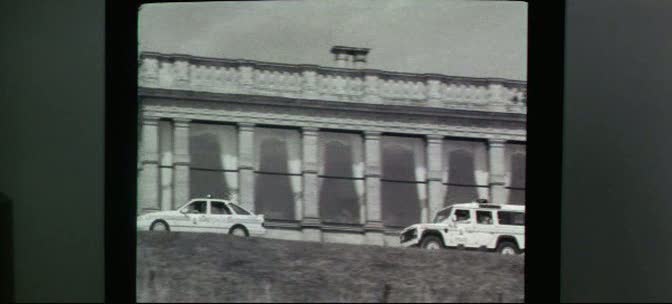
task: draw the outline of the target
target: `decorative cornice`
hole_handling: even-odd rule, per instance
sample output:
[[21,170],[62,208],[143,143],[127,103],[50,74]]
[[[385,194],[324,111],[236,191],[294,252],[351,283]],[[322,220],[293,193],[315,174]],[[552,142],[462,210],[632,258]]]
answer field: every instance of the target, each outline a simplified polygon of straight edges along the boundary
[[526,122],[526,115],[519,113],[504,113],[482,112],[460,109],[452,109],[426,108],[400,104],[396,105],[389,105],[348,102],[323,102],[319,100],[301,99],[278,96],[266,96],[206,92],[196,92],[157,88],[141,88],[137,90],[141,100],[152,99],[170,99],[184,101],[198,101],[233,104],[265,106],[312,109],[336,109],[342,112],[356,112],[378,114],[413,115],[433,117],[441,117],[449,119],[467,119],[489,121],[516,122],[522,123]]
[[490,120],[448,119],[437,117],[429,117],[380,113],[367,113],[343,111],[336,109],[282,108],[250,104],[213,103],[185,100],[145,99],[142,103],[142,109],[149,114],[167,118],[184,117],[191,119],[231,123],[250,123],[297,127],[310,127],[328,129],[336,129],[360,132],[364,131],[383,132],[418,135],[427,134],[439,134],[443,136],[488,139],[496,139],[526,142],[526,132],[524,123]]
[[304,136],[317,136],[319,131],[319,128],[310,126],[303,126],[305,127],[301,127],[303,137]]
[[188,128],[190,124],[191,120],[191,119],[186,118],[182,117],[174,117],[173,120],[175,129],[176,128]]
[[426,134],[427,142],[430,144],[440,144],[442,143],[445,136],[436,134],[428,134],[427,136]]
[[364,136],[365,140],[380,140],[382,132],[380,131],[376,131],[366,130],[362,133],[364,133]]
[[178,54],[165,54],[146,52],[140,55],[139,87],[177,89],[195,92],[207,92],[269,96],[282,96],[301,99],[311,99],[329,103],[334,101],[394,105],[404,104],[419,107],[457,109],[503,113],[526,113],[526,82],[506,79],[459,77],[435,74],[415,74],[366,69],[335,68],[310,65],[297,65],[250,61],[200,57]]
[[160,119],[159,117],[153,116],[143,116],[142,123],[143,125],[150,126],[157,126]]
[[498,138],[489,138],[488,141],[488,145],[491,147],[503,147],[504,145],[507,141],[506,139]]
[[239,131],[244,132],[250,132],[254,130],[255,126],[255,124],[254,123],[244,122],[238,122],[237,125],[239,129]]

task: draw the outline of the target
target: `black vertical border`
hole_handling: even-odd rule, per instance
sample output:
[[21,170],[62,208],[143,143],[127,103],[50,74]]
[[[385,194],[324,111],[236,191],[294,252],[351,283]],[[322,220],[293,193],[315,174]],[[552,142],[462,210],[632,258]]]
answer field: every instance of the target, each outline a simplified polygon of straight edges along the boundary
[[565,0],[558,1],[528,1],[528,94],[526,190],[526,245],[525,268],[525,302],[560,301],[560,231],[562,166],[564,62]]
[[135,303],[136,234],[135,222],[136,210],[137,122],[138,113],[137,96],[137,34],[139,2],[126,0],[106,0],[105,75],[105,171],[105,298],[105,303]]

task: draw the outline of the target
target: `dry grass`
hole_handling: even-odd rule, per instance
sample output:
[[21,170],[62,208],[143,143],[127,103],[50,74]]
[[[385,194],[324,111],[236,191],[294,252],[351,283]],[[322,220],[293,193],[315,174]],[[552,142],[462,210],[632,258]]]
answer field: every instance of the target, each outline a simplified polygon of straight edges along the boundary
[[137,295],[138,302],[522,302],[524,291],[524,259],[518,256],[502,256],[490,253],[449,250],[437,251],[369,246],[319,243],[236,237],[217,234],[139,232],[138,236]]

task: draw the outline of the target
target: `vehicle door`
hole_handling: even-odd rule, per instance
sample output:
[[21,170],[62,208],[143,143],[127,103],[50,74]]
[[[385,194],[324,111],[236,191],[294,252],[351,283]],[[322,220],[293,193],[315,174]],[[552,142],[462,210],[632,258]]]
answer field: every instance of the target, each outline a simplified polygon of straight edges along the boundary
[[448,232],[445,233],[447,246],[455,246],[459,247],[462,246],[466,247],[470,245],[469,241],[468,234],[473,228],[472,214],[472,210],[460,208],[456,208],[451,216],[449,223],[450,227],[448,228]]
[[205,220],[205,216],[207,215],[207,202],[204,200],[200,200],[198,201],[194,201],[180,209],[180,213],[183,215],[179,221],[179,225],[177,225],[181,230],[186,231],[202,231],[200,228]]
[[518,244],[521,248],[524,248],[525,240],[525,216],[524,212],[512,211],[503,211],[501,210],[497,212],[497,223],[499,234],[504,234],[509,235],[516,236]]
[[497,237],[495,229],[494,219],[492,210],[475,210],[476,220],[472,231],[469,237],[473,242],[473,247],[487,247],[494,243],[494,238]]
[[225,202],[219,201],[210,201],[210,212],[208,216],[209,223],[212,230],[212,232],[224,233],[228,233],[229,228],[232,226],[232,213],[230,209]]

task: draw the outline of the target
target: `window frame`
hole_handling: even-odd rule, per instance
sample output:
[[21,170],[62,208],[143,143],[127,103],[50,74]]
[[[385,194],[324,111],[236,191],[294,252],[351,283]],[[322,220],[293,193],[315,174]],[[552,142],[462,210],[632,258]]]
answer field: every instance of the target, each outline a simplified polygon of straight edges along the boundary
[[[211,215],[233,215],[231,208],[228,206],[226,202],[222,201],[214,201],[210,200],[209,203],[208,214]],[[214,213],[212,212],[213,208],[212,209],[214,203],[222,204],[228,213]]]
[[[472,210],[467,208],[461,208],[457,207],[453,212],[453,214],[455,217],[455,222],[458,223],[469,221],[472,219]],[[467,219],[463,220],[458,220],[457,216],[457,212],[459,211],[466,211],[469,217]]]
[[203,202],[204,204],[205,202],[205,212],[201,213],[188,213],[188,212],[188,210],[186,210],[187,212],[183,212],[186,214],[207,214],[209,213],[209,205],[207,200],[195,200],[190,202],[189,202],[179,209],[181,211],[182,211],[186,209],[189,209],[189,207],[197,203]]
[[[520,227],[520,226],[525,227],[525,212],[508,210],[497,210],[496,215],[496,221],[497,225],[507,226],[511,226]],[[515,215],[513,216],[518,215],[522,216],[523,222],[522,224],[503,224],[500,220],[500,213],[504,213],[509,213]],[[511,221],[514,222],[516,221]]]
[[[475,223],[479,225],[495,225],[495,222],[493,210],[475,210],[476,220],[476,222]],[[489,223],[483,223],[479,221],[479,213],[489,213],[490,215],[491,222]]]

